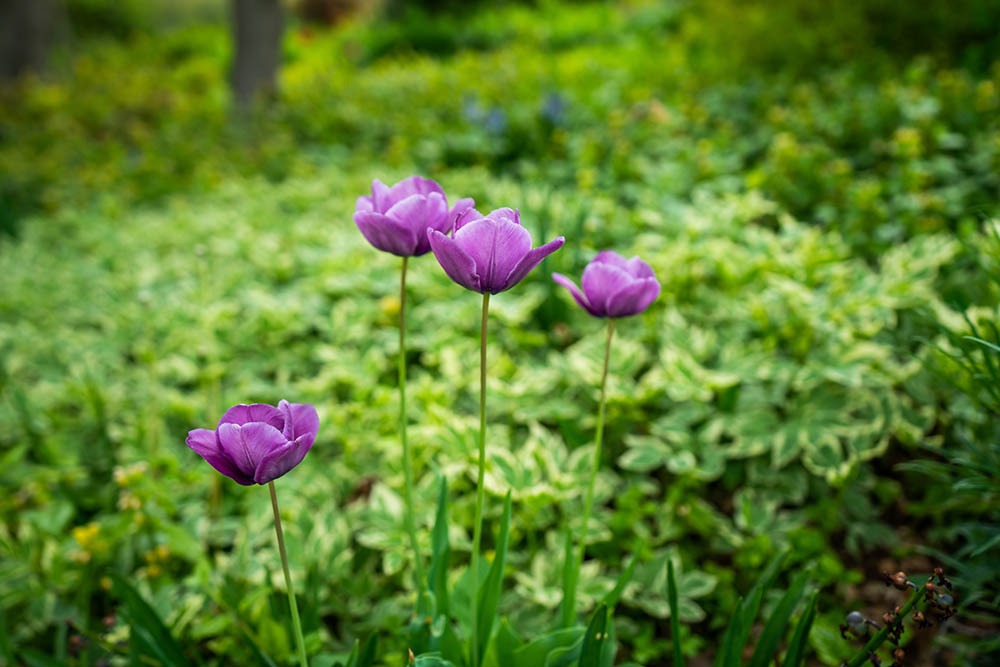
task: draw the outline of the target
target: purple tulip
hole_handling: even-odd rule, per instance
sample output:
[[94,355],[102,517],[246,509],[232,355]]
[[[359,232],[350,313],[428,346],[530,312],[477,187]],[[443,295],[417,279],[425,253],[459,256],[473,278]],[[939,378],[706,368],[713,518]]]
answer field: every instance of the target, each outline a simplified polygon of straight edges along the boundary
[[428,230],[427,235],[436,258],[449,277],[463,287],[481,293],[495,294],[509,289],[519,282],[547,256],[561,247],[566,240],[561,236],[537,248],[533,248],[530,234],[520,223],[519,211],[508,208],[496,209],[484,217],[471,207],[456,218],[454,235],[450,237],[436,230]]
[[455,220],[474,205],[473,199],[460,199],[449,212],[445,193],[435,181],[417,176],[412,176],[389,187],[376,178],[372,184],[372,196],[362,196],[357,199],[354,221],[366,239],[376,248],[402,257],[419,256],[429,252],[430,246],[427,237],[427,230],[447,232],[451,230]]
[[313,405],[291,403],[281,399],[277,407],[267,404],[235,405],[224,413],[215,431],[207,429],[194,429],[189,432],[186,443],[218,471],[243,485],[265,484],[283,475],[300,463],[313,444],[319,427],[318,415]]
[[637,256],[627,260],[614,251],[601,251],[584,269],[581,282],[583,288],[582,292],[572,280],[561,274],[555,273],[551,276],[555,282],[568,289],[580,306],[593,316],[615,318],[635,315],[643,312],[660,294],[660,286],[651,267]]

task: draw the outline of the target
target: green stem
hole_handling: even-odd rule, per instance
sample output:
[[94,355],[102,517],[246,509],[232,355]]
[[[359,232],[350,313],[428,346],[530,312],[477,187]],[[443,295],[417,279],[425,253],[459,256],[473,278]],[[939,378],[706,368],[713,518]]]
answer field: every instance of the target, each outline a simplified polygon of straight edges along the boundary
[[[894,621],[886,625],[868,641],[862,649],[847,663],[845,667],[859,667],[869,660],[869,655],[880,647],[886,640],[890,631],[896,625],[902,623],[911,611],[925,595],[925,586],[919,586],[896,615]],[[932,577],[927,580],[931,581]]]
[[288,596],[294,631],[296,636],[299,661],[302,667],[309,667],[305,651],[304,640],[293,585],[289,569],[285,545],[274,483],[274,481],[268,482],[275,523],[275,528]]
[[417,605],[418,611],[423,606],[425,583],[422,560],[419,549],[416,532],[412,491],[413,481],[413,463],[407,437],[406,386],[405,308],[406,302],[406,281],[408,257],[403,257],[402,262],[400,289],[399,346],[398,368],[400,405],[399,425],[403,456],[404,478],[405,522],[414,561],[414,574],[417,591]]
[[588,526],[592,511],[595,481],[601,463],[602,445],[606,398],[606,384],[614,326],[614,320],[609,318],[608,323],[606,346],[601,381],[601,386],[595,437],[595,447],[585,500],[584,513],[580,530],[578,549],[576,557],[562,607],[562,622],[564,627],[570,627],[575,620],[575,601],[577,585],[580,571],[585,554]]
[[472,667],[478,667],[478,599],[479,575],[478,571],[484,499],[485,446],[486,422],[485,418],[486,396],[486,352],[489,294],[484,292],[482,306],[480,363],[480,418],[477,487],[473,542],[471,560],[472,603],[471,660]]

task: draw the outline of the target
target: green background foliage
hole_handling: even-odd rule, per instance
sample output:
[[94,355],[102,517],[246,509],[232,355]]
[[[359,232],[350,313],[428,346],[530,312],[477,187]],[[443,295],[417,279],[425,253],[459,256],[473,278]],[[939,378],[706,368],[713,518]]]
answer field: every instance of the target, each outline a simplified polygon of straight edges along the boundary
[[[357,18],[330,29],[290,21],[277,101],[239,115],[231,110],[225,82],[230,50],[224,24],[173,17],[170,31],[132,2],[108,20],[94,1],[72,5],[89,26],[43,76],[27,77],[0,90],[0,392],[0,598],[6,638],[0,657],[70,654],[64,618],[113,642],[127,638],[126,616],[102,625],[123,599],[108,577],[120,572],[142,593],[189,655],[250,665],[260,651],[282,661],[293,654],[266,493],[221,479],[183,444],[187,429],[211,425],[231,403],[288,399],[316,404],[322,429],[306,461],[278,483],[308,646],[320,665],[346,659],[356,639],[378,632],[383,664],[401,664],[413,601],[407,536],[403,528],[395,376],[398,259],[371,249],[351,222],[355,199],[376,177],[391,183],[416,171],[439,181],[451,197],[474,196],[480,210],[516,205],[535,241],[565,234],[568,244],[516,289],[495,297],[491,307],[486,549],[498,528],[503,497],[510,491],[513,511],[500,613],[521,637],[558,619],[564,532],[581,512],[598,398],[604,331],[547,278],[553,270],[576,276],[600,248],[644,257],[661,278],[662,296],[646,314],[619,323],[612,355],[605,446],[578,600],[585,621],[635,552],[639,562],[613,618],[621,660],[662,665],[669,657],[667,561],[675,563],[684,652],[713,656],[734,604],[779,550],[821,590],[811,644],[821,661],[836,665],[852,651],[835,630],[847,608],[866,603],[855,586],[882,566],[930,548],[940,557],[996,558],[997,466],[980,476],[981,506],[942,502],[957,479],[895,464],[919,457],[939,462],[977,446],[997,452],[996,408],[956,362],[971,324],[995,334],[1000,246],[990,242],[1000,185],[1000,69],[980,34],[998,15],[970,0],[967,16],[916,26],[937,39],[890,50],[865,11],[812,22],[809,2],[743,3],[716,0],[702,4],[664,3],[506,5],[459,15],[415,10],[389,19]],[[479,305],[427,256],[410,263],[408,344],[410,435],[418,465],[416,508],[424,555],[429,554],[440,476],[448,479],[452,586],[463,576],[471,543],[477,418]],[[988,624],[998,598],[985,593],[978,604]],[[976,589],[997,590],[987,568]],[[956,531],[972,514],[980,527]]]

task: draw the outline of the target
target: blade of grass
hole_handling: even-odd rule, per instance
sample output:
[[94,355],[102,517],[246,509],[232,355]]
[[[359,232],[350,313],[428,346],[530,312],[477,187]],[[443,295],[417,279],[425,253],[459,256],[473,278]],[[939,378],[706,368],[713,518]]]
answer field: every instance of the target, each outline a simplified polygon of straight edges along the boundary
[[790,587],[782,597],[767,622],[757,642],[756,648],[749,663],[749,667],[767,667],[770,663],[791,616],[801,597],[806,583],[808,572],[803,571],[795,578]]
[[771,588],[781,569],[787,556],[787,552],[782,552],[775,557],[768,566],[745,600],[742,609],[741,632],[734,637],[736,650],[740,652],[747,641],[764,595]]
[[565,539],[562,577],[563,593],[560,608],[561,627],[568,627],[573,625],[575,613],[572,602],[574,598],[571,590],[574,585],[574,570],[573,533],[571,528],[567,525]]
[[448,531],[447,485],[446,479],[442,477],[440,487],[435,522],[432,533],[432,556],[427,583],[434,595],[436,609],[434,611],[435,616],[448,614],[450,606],[447,583],[447,574],[450,558],[450,545]]
[[674,667],[683,667],[684,663],[680,640],[679,607],[677,587],[672,559],[668,559],[668,599],[670,610],[670,616],[671,636],[673,651],[673,661]]
[[715,667],[736,667],[739,663],[739,655],[736,647],[736,636],[742,634],[743,615],[742,608],[745,603],[744,598],[739,598],[729,624],[726,630],[723,638],[721,650],[717,653],[715,662],[714,663]]
[[612,611],[622,596],[625,588],[631,580],[638,560],[638,548],[632,555],[628,563],[616,582],[615,587],[602,599],[601,603],[607,606]]
[[132,650],[156,659],[164,664],[178,667],[191,664],[183,650],[170,633],[156,612],[125,579],[116,573],[112,573],[113,591],[115,596],[123,602],[122,612],[131,629],[131,640]]
[[787,650],[782,667],[799,667],[804,660],[808,637],[815,615],[816,603],[819,591],[813,593],[805,611],[797,624]]
[[499,534],[496,546],[494,559],[486,578],[479,591],[478,615],[476,621],[478,629],[478,647],[475,653],[478,658],[478,663],[472,667],[480,667],[488,643],[495,619],[503,582],[509,536],[509,529],[511,514],[511,495],[509,490],[505,498]]
[[582,667],[600,667],[603,645],[606,638],[606,629],[608,621],[608,608],[602,603],[594,613],[589,624],[584,638],[578,665]]

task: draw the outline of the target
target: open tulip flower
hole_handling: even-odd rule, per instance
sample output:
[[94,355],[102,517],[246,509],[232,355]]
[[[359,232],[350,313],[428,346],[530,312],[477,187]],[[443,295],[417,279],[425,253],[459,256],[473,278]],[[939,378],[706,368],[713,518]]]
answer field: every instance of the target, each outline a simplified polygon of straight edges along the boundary
[[537,248],[532,248],[531,234],[520,224],[519,211],[508,208],[497,209],[484,216],[470,207],[456,218],[454,236],[449,237],[439,231],[431,230],[427,232],[435,256],[449,277],[463,287],[484,294],[495,294],[509,289],[519,282],[547,256],[560,248],[566,240],[561,236]]
[[[533,248],[530,234],[521,224],[518,210],[502,207],[483,216],[471,206],[456,217],[452,237],[432,228],[426,232],[436,258],[449,277],[463,287],[482,294],[482,317],[480,333],[480,425],[473,541],[470,566],[471,598],[473,602],[472,619],[478,619],[481,594],[479,587],[479,565],[484,497],[484,483],[486,448],[486,351],[489,296],[508,290],[519,282],[545,258],[565,244],[565,237],[559,237],[537,248]],[[470,660],[472,667],[479,667],[490,635],[489,630],[480,638],[478,621],[471,625]]]
[[585,268],[582,275],[582,291],[570,278],[558,273],[551,275],[555,282],[568,289],[579,305],[592,315],[599,317],[616,318],[635,315],[643,312],[660,294],[660,286],[651,267],[637,256],[627,260],[614,251],[601,251]]
[[460,199],[450,211],[445,193],[435,181],[417,176],[412,176],[389,187],[377,179],[372,182],[372,196],[362,196],[357,199],[354,221],[365,238],[378,249],[403,257],[419,256],[431,251],[427,235],[428,230],[447,232],[451,230],[455,220],[474,205],[473,199]]
[[644,312],[660,293],[660,286],[651,267],[637,256],[627,259],[613,251],[601,251],[584,269],[581,280],[583,291],[570,279],[558,273],[551,275],[554,281],[568,289],[580,306],[593,316],[608,319],[607,334],[601,380],[593,459],[585,495],[583,516],[579,533],[576,557],[567,579],[566,596],[562,604],[562,623],[568,628],[575,619],[576,586],[586,547],[586,537],[594,499],[594,484],[601,460],[606,396],[606,386],[615,318],[630,316]]
[[266,404],[237,405],[227,410],[218,423],[216,430],[194,429],[189,432],[186,443],[218,471],[242,485],[265,484],[283,475],[300,463],[313,444],[320,423],[313,405],[291,403],[281,399],[277,407]]

